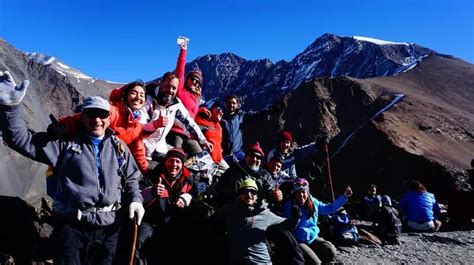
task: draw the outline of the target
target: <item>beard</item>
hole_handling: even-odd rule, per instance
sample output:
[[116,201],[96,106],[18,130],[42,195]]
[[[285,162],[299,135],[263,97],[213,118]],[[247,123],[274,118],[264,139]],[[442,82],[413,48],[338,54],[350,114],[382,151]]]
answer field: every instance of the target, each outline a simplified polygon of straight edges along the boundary
[[162,106],[166,106],[172,103],[175,97],[176,96],[169,93],[164,93],[160,91],[159,91],[157,95],[157,100],[158,104]]
[[252,166],[248,166],[250,167],[248,168],[254,172],[257,172],[259,170],[259,166],[254,165],[250,165]]

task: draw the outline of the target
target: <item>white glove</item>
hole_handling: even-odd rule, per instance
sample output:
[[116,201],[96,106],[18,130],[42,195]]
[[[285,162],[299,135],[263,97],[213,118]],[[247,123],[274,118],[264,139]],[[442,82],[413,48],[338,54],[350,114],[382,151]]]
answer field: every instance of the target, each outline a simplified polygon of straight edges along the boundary
[[133,219],[135,214],[137,215],[137,224],[140,225],[145,212],[145,210],[142,205],[142,203],[136,202],[132,202],[129,207],[129,216],[132,220]]
[[26,93],[26,90],[29,84],[28,80],[23,81],[20,85],[16,85],[16,84],[10,72],[6,71],[0,71],[0,105],[14,106],[20,104],[22,100]]

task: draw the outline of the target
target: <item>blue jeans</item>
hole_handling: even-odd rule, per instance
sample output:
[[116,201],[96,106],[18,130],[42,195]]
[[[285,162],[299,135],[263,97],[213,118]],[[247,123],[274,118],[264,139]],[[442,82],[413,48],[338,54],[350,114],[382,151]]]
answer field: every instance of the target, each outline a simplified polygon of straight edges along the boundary
[[67,223],[63,225],[55,228],[56,251],[54,259],[54,264],[80,265],[81,264],[112,264],[115,256],[119,232],[119,225],[115,224],[105,227],[97,228],[76,224],[71,224]]

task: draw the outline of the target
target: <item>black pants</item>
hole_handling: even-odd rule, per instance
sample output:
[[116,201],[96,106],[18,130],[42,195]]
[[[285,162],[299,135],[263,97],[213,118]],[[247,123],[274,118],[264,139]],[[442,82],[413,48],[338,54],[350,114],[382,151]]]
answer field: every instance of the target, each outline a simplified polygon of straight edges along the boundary
[[72,223],[64,223],[60,226],[56,227],[53,233],[53,237],[55,241],[55,250],[54,264],[65,264],[70,265],[79,264],[112,264],[115,256],[119,232],[119,225],[115,224],[105,227],[96,228],[71,222]]
[[273,254],[272,259],[273,263],[277,265],[280,264],[305,264],[304,256],[302,251],[293,235],[287,230],[282,229],[277,226],[270,226],[267,231],[267,237],[269,244],[273,246],[272,249]]

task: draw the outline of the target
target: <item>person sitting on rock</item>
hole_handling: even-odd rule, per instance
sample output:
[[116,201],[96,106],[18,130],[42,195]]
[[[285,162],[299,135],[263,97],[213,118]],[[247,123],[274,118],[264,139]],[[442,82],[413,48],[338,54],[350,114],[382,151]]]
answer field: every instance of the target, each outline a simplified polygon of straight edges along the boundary
[[213,144],[213,149],[210,153],[213,160],[218,166],[219,174],[222,175],[229,167],[229,166],[223,157],[221,144],[222,140],[222,128],[220,124],[222,117],[226,107],[224,103],[216,100],[209,110],[205,107],[201,107],[198,112],[195,118],[196,123],[200,126],[201,130],[208,141]]
[[295,228],[301,216],[301,210],[297,207],[290,209],[291,212],[286,219],[276,215],[266,208],[266,203],[258,200],[259,188],[256,182],[252,178],[248,178],[240,182],[238,189],[238,198],[235,203],[226,205],[223,210],[228,234],[229,252],[229,264],[272,264],[268,247],[266,241],[265,232],[270,226],[277,225],[285,229],[291,229]]
[[151,117],[151,121],[144,126],[143,130],[146,155],[147,159],[156,161],[160,161],[166,154],[169,148],[166,141],[166,137],[175,122],[183,128],[187,130],[199,143],[205,149],[212,151],[213,145],[205,137],[196,123],[182,103],[180,99],[176,97],[177,90],[179,85],[179,77],[174,73],[166,72],[158,82],[155,81],[147,84],[147,91],[153,88],[154,96],[146,96],[146,107]]
[[[179,84],[176,92],[176,96],[181,102],[188,112],[189,116],[193,119],[196,117],[202,97],[202,90],[204,83],[202,72],[198,69],[193,69],[185,76],[185,71],[186,57],[188,45],[187,41],[179,43],[180,50],[175,71],[176,74],[179,78]],[[184,128],[177,123],[176,122],[166,136],[166,142],[170,145],[179,148],[181,148],[191,156],[203,152],[197,140]]]
[[319,236],[319,228],[317,224],[319,215],[327,215],[335,213],[347,200],[353,193],[350,187],[347,187],[343,195],[338,198],[332,204],[325,204],[310,195],[309,190],[309,184],[307,180],[303,178],[299,178],[295,180],[293,188],[293,199],[286,202],[283,207],[283,216],[287,217],[291,216],[292,208],[295,205],[301,209],[302,215],[301,220],[296,228],[292,230],[292,232],[304,253],[308,264],[312,263],[317,264],[330,262],[335,257],[336,249],[333,244]]
[[271,190],[269,185],[264,177],[265,172],[261,167],[261,163],[264,156],[264,153],[258,142],[256,142],[248,147],[243,161],[231,164],[230,168],[220,177],[215,187],[217,203],[221,206],[228,203],[232,203],[236,199],[238,194],[237,192],[239,183],[244,179],[249,178],[249,177],[254,179],[259,187],[259,198],[261,199],[268,198],[271,194]]
[[270,188],[273,194],[269,199],[269,208],[275,213],[281,215],[282,203],[284,199],[289,197],[291,194],[293,182],[296,178],[291,177],[287,174],[281,170],[283,163],[283,161],[278,154],[270,159],[266,166],[265,170],[266,170],[264,177]]
[[438,231],[442,223],[438,219],[440,212],[440,208],[435,198],[434,194],[428,192],[423,184],[418,181],[410,181],[408,185],[409,191],[403,195],[399,203],[400,212],[409,228],[418,231],[433,232]]
[[371,183],[368,187],[367,194],[364,198],[363,201],[364,215],[366,220],[371,221],[373,222],[375,217],[380,209],[383,205],[383,201],[384,202],[390,206],[392,206],[391,202],[391,198],[387,195],[378,195],[377,192],[377,186]]
[[295,142],[293,141],[293,137],[291,133],[287,131],[283,131],[280,135],[278,141],[277,146],[268,153],[267,159],[269,162],[271,158],[277,155],[281,157],[283,161],[282,170],[284,172],[293,178],[297,178],[297,171],[296,164],[305,160],[309,158],[313,154],[315,154],[317,147],[315,142],[309,144],[298,148],[295,147]]
[[187,225],[191,211],[190,207],[193,199],[197,194],[197,190],[193,181],[189,176],[189,172],[184,166],[187,155],[181,148],[172,148],[167,153],[163,163],[151,171],[141,183],[146,212],[142,224],[139,229],[139,234],[137,244],[137,252],[136,256],[139,260],[148,262],[148,264],[157,264],[159,260],[159,254],[179,253],[180,248],[176,248],[190,233],[184,229]]

